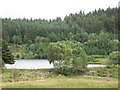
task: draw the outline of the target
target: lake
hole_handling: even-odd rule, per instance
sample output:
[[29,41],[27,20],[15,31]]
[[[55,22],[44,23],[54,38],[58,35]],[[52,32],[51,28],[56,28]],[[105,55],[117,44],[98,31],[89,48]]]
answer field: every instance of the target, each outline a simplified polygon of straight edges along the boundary
[[[28,59],[24,60],[26,59],[23,60],[23,59],[19,60],[15,60],[15,63],[13,64],[5,64],[5,67],[11,69],[11,68],[14,69],[41,69],[45,68],[43,69],[48,68],[54,68],[53,64],[50,64],[48,60],[46,59],[32,59],[26,60]],[[106,65],[92,64],[88,64],[87,68],[88,67],[103,67]]]

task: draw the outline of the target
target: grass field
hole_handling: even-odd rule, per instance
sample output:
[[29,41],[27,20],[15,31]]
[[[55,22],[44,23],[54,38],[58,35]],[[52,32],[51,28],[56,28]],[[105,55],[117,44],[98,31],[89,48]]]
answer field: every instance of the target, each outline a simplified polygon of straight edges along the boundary
[[56,76],[58,77],[46,78],[37,80],[25,81],[9,82],[3,82],[2,85],[3,88],[116,88],[118,87],[118,83],[117,79],[109,78],[96,77],[88,76],[84,76],[70,77],[60,76]]
[[[119,68],[116,66],[112,67],[96,68],[91,68],[91,70],[95,70],[99,71],[99,73],[95,73],[95,75],[89,75],[85,74],[83,75],[65,76],[61,74],[56,73],[54,72],[56,70],[52,69],[40,69],[36,70],[30,69],[29,70],[25,69],[3,69],[2,78],[3,82],[2,83],[2,87],[5,88],[117,88],[118,86],[118,79],[119,78],[115,77],[117,75],[117,69],[115,68]],[[49,71],[53,71],[53,72],[49,73],[46,73]],[[110,77],[110,75],[115,76],[114,77]],[[100,76],[96,75],[99,74],[100,74]],[[114,73],[109,73],[112,72]],[[103,76],[104,74],[104,78]]]

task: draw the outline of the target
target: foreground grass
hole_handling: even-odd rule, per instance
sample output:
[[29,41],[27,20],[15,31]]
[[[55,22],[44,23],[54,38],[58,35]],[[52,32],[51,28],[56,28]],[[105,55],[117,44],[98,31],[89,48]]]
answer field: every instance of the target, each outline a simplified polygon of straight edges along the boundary
[[[117,75],[118,74],[115,74],[117,72],[116,68],[118,67],[116,66],[112,67],[108,66],[110,67],[98,68],[90,68],[90,70],[96,70],[100,72],[98,73],[87,75],[87,74],[75,76],[65,76],[60,74],[54,73],[46,73],[49,71],[56,71],[53,69],[40,69],[36,70],[30,69],[32,70],[16,69],[3,69],[2,80],[3,80],[2,87],[5,88],[117,88],[118,86],[118,82],[117,77],[115,78],[109,76],[112,75],[114,76],[114,74]],[[96,75],[99,74],[100,74],[100,76]],[[109,72],[113,72],[113,73],[109,73]],[[100,77],[101,76],[103,77]]]
[[117,79],[108,78],[94,77],[86,76],[70,77],[60,76],[56,76],[58,77],[46,78],[37,80],[25,81],[9,82],[3,82],[2,87],[5,88],[116,88],[118,87],[118,83]]

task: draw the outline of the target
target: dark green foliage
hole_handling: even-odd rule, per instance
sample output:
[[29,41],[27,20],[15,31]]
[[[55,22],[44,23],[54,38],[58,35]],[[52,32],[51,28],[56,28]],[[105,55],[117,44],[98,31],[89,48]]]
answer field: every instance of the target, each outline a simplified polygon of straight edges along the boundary
[[[101,30],[111,33],[117,33],[117,26],[116,28],[117,22],[117,8],[109,8],[106,10],[100,10],[91,12],[87,14],[82,13],[74,14],[70,14],[70,15],[65,17],[63,21],[60,19],[55,19],[50,21],[38,19],[32,20],[32,21],[28,19],[6,19],[8,18],[3,19],[3,39],[11,43],[15,42],[16,43],[24,43],[28,44],[31,42],[35,42],[35,38],[38,36],[42,37],[46,37],[50,39],[49,40],[53,42],[61,40],[63,40],[67,37],[70,41],[71,37],[67,36],[71,33],[72,33],[73,38],[75,33],[75,39],[81,42],[83,42],[87,41],[88,35],[87,37],[87,33],[100,33]],[[84,31],[85,31],[85,33],[81,33]],[[76,34],[78,34],[77,36],[76,38]],[[109,12],[110,14],[107,13]]]
[[18,55],[17,53],[16,58],[18,58],[19,60],[20,56],[19,53]]
[[[118,45],[119,43],[117,35],[118,33],[117,27],[118,23],[117,21],[118,19],[118,8],[109,8],[106,10],[100,9],[97,11],[90,12],[87,14],[86,14],[82,12],[74,14],[71,14],[65,17],[63,21],[59,16],[58,18],[51,20],[31,19],[11,19],[6,18],[2,19],[2,25],[3,31],[2,29],[3,39],[7,41],[7,43],[11,44],[11,47],[14,47],[14,48],[11,48],[13,54],[14,52],[14,56],[18,56],[15,54],[19,53],[20,55],[19,59],[20,58],[48,58],[47,55],[47,46],[51,43],[53,42],[64,41],[66,40],[74,42],[74,43],[79,42],[82,44],[82,49],[85,50],[86,54],[91,55],[109,55],[111,52],[119,50],[118,49]],[[24,48],[21,48],[17,47],[19,45]],[[13,45],[13,44],[17,44],[17,46],[15,47]],[[27,57],[30,55],[31,55],[31,57]]]
[[2,61],[3,59],[4,63],[9,64],[14,64],[15,60],[14,62],[14,58],[10,51],[6,42],[4,40],[2,43]]
[[43,59],[47,59],[48,48],[47,50],[48,47],[47,46],[48,44],[40,42],[41,43],[38,43],[32,44],[27,47],[27,51],[31,51],[34,55],[34,58]]
[[25,45],[17,45],[11,44],[9,48],[10,48],[11,51],[16,59],[22,59],[20,58],[25,59],[35,59],[33,58],[42,59],[47,59],[47,52],[48,54],[47,50],[48,52],[47,47],[48,44],[44,43],[33,43],[35,44]]
[[84,43],[84,47],[83,47],[85,50],[87,54],[92,55],[107,55],[113,51],[117,51],[118,49],[118,45],[119,41],[116,39],[115,40],[114,34],[112,34],[105,32],[102,31],[98,34],[100,35],[94,34],[89,34],[89,40],[85,42]]
[[66,76],[78,75],[82,75],[85,74],[85,69],[81,68],[83,67],[77,66],[75,66],[70,68],[58,69],[58,71],[57,72]]

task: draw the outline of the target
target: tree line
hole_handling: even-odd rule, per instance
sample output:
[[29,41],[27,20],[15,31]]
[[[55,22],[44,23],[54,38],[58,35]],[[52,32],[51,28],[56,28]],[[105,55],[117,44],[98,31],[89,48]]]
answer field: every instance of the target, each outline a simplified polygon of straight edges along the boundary
[[40,19],[25,19],[27,18],[19,19],[3,18],[2,21],[3,31],[2,29],[3,36],[3,40],[5,40],[9,45],[10,50],[11,50],[13,55],[17,58],[40,58],[38,59],[48,58],[48,47],[50,43],[54,43],[60,41],[65,41],[78,42],[82,44],[82,48],[86,53],[88,55],[109,55],[111,52],[119,50],[118,49],[118,43],[119,45],[118,36],[118,31],[117,27],[118,23],[118,12],[117,14],[118,8],[108,8],[105,10],[103,9],[95,10],[86,14],[82,11],[78,12],[80,13],[71,14],[67,16],[66,15],[63,21],[60,17],[58,17],[55,19],[50,20]]

